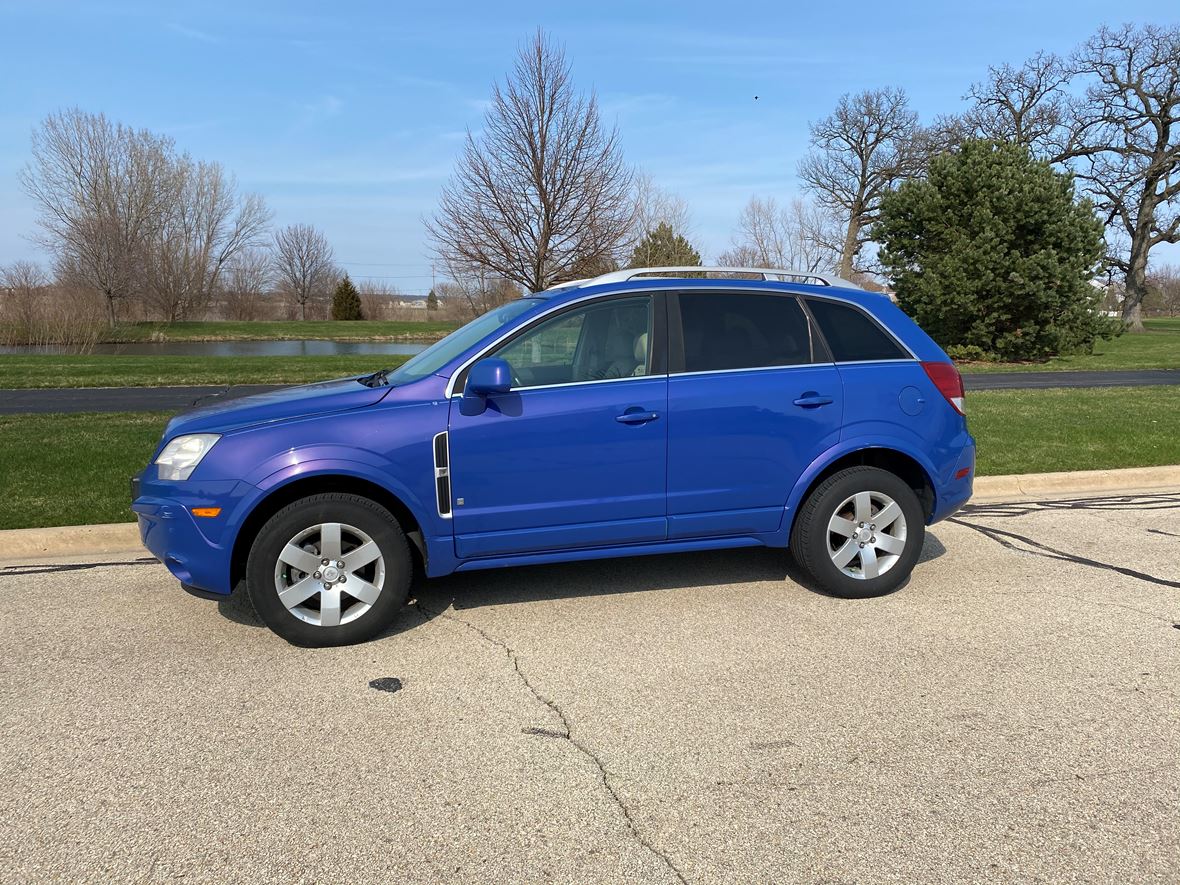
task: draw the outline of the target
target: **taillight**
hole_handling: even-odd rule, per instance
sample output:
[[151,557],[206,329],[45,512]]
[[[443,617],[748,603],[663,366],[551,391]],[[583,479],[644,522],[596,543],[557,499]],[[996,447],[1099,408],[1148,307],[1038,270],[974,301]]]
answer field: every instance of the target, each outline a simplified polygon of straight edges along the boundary
[[964,389],[961,375],[955,366],[948,362],[921,362],[922,366],[928,376],[940,392],[946,399],[960,414],[965,415],[964,398]]

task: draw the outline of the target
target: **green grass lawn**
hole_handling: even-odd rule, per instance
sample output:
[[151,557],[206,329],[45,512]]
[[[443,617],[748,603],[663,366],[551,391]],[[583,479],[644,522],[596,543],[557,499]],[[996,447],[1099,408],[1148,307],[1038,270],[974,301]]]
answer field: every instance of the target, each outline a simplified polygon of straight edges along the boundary
[[1056,357],[1045,363],[964,363],[959,367],[965,373],[1086,370],[1090,371],[1152,369],[1159,368],[1180,369],[1180,318],[1162,318],[1145,320],[1146,332],[1137,334],[1126,333],[1110,341],[1098,341],[1093,354]]
[[977,466],[979,475],[1086,470],[1180,464],[1180,385],[1130,388],[1065,389],[984,391],[967,393],[968,426],[977,440]]
[[397,366],[408,360],[406,355],[379,355],[348,356],[240,357],[92,355],[32,356],[0,355],[0,388],[35,388],[94,387],[303,383],[365,373]]
[[[978,473],[982,475],[1180,464],[1180,387],[1073,390],[991,391],[968,394],[969,425],[978,442]],[[25,415],[0,416],[0,528],[130,521],[127,479],[145,465],[170,413],[114,413],[110,414]]]
[[129,478],[148,462],[170,413],[81,413],[45,415],[0,415],[0,529],[131,521],[133,517],[129,510]]
[[165,323],[143,322],[119,326],[103,339],[112,342],[171,341],[277,340],[323,339],[344,341],[355,340],[435,341],[457,328],[458,323],[429,321],[262,321],[243,322],[224,321]]

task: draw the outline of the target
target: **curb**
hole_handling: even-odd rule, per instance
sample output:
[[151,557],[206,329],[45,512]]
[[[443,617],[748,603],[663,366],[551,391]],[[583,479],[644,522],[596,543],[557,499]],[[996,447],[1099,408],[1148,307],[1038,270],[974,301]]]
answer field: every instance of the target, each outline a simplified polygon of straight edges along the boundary
[[148,555],[141,544],[137,522],[123,523],[6,530],[0,532],[0,547],[4,552],[2,560],[26,560],[32,557],[59,557],[75,555],[95,555],[136,552]]
[[1044,498],[1048,496],[1071,495],[1098,492],[1131,492],[1157,490],[1165,488],[1180,489],[1180,465],[1169,466],[995,476],[975,478],[972,502]]
[[[1180,489],[1180,464],[1171,466],[978,477],[975,481],[972,502],[1029,500],[1054,496],[1102,492],[1132,493],[1166,489]],[[0,530],[0,547],[6,560],[26,560],[30,557],[59,557],[75,555],[98,555],[135,552],[147,555],[140,541],[137,522],[111,524]]]

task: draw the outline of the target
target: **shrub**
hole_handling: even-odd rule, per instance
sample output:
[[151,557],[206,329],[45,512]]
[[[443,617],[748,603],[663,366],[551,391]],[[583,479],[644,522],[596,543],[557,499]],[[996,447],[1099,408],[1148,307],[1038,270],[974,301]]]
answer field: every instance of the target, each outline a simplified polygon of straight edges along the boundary
[[364,319],[361,301],[359,293],[346,273],[334,291],[331,310],[331,319],[336,320],[344,320],[351,321]]
[[1101,292],[1091,284],[1103,252],[1102,226],[1088,201],[1076,201],[1072,176],[1055,171],[1047,163],[1034,160],[1023,146],[986,141],[967,141],[958,151],[933,158],[927,179],[909,181],[883,199],[880,219],[873,229],[873,238],[882,244],[880,258],[894,285],[899,303],[942,347],[969,346],[1007,360],[1042,360],[1064,351],[1091,352],[1096,338],[1116,335],[1119,327],[1100,313]]
[[975,345],[950,345],[945,348],[947,354],[952,360],[959,361],[982,362],[996,362],[998,358],[995,354],[990,353]]

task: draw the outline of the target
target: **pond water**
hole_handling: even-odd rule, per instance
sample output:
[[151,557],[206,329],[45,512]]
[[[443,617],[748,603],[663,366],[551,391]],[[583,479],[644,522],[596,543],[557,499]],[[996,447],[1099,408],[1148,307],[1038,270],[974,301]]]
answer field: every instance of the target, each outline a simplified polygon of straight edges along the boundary
[[[418,343],[364,341],[314,340],[225,341],[104,343],[97,345],[89,352],[96,355],[161,356],[204,356],[225,357],[248,356],[337,356],[393,354],[408,355],[419,353],[430,345]],[[54,355],[76,353],[72,347],[51,345],[42,347],[22,345],[0,347],[0,355]]]

